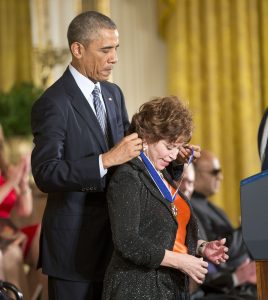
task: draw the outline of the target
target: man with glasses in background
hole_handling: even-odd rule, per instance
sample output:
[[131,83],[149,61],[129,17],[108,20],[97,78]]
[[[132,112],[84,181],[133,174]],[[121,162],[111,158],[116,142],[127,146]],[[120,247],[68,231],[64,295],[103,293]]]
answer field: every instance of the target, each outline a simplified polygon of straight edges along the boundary
[[[195,178],[193,176],[188,180],[194,181],[194,192],[191,199],[191,203],[199,224],[201,238],[205,240],[217,240],[226,237],[227,239],[226,245],[229,249],[228,253],[229,258],[225,265],[221,264],[221,270],[215,270],[215,276],[210,276],[210,280],[206,282],[205,290],[209,293],[213,290],[216,292],[223,292],[227,294],[240,296],[243,295],[243,299],[255,299],[256,293],[256,278],[255,263],[250,258],[242,238],[241,228],[234,228],[224,211],[219,208],[208,199],[219,191],[223,176],[219,159],[212,153],[206,150],[202,150],[200,158],[194,162]],[[186,192],[187,188],[187,172],[182,181],[181,188]],[[231,276],[223,276],[224,271],[233,275]],[[211,299],[207,297],[203,299]]]

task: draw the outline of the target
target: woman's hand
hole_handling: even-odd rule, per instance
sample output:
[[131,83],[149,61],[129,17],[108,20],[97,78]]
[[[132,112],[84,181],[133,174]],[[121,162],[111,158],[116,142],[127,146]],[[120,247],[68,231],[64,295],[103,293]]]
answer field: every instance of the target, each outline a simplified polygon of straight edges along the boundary
[[212,263],[217,264],[224,263],[229,257],[226,253],[228,252],[228,248],[225,245],[226,241],[225,237],[224,239],[207,242],[205,244],[202,251],[201,251],[200,255],[212,262]]
[[30,162],[30,155],[25,155],[21,158],[20,165],[22,169],[21,176],[21,178],[18,187],[16,191],[18,196],[15,205],[18,215],[25,217],[29,216],[32,212],[33,207],[33,203],[32,192],[29,184]]
[[194,161],[200,157],[201,155],[201,147],[198,145],[192,145],[188,144],[183,146],[179,149],[179,152],[176,161],[180,163],[189,163],[189,160],[192,154],[193,154],[192,161]]
[[23,165],[21,164],[17,164],[19,165],[10,165],[8,169],[7,176],[7,182],[10,182],[13,188],[17,188],[21,180],[23,172]]
[[27,236],[23,233],[24,232],[18,231],[16,235],[17,235],[16,239],[14,240],[12,244],[16,245],[20,247],[24,250],[27,240]]
[[178,269],[190,276],[196,283],[201,284],[202,284],[208,271],[207,272],[208,263],[204,261],[203,262],[203,258],[198,258],[188,254],[184,254],[178,253],[179,256],[178,261]]
[[164,258],[161,264],[163,266],[171,267],[177,269],[178,269],[182,272],[190,276],[196,283],[201,284],[202,284],[208,271],[207,272],[208,263],[204,261],[203,262],[203,258],[198,258],[194,256],[187,254],[178,253],[167,250],[166,249]]
[[22,166],[23,172],[22,170],[22,175],[21,179],[20,184],[19,183],[21,189],[23,190],[25,186],[27,188],[29,185],[30,166],[30,156],[31,155],[27,154],[23,156],[22,157],[20,163]]

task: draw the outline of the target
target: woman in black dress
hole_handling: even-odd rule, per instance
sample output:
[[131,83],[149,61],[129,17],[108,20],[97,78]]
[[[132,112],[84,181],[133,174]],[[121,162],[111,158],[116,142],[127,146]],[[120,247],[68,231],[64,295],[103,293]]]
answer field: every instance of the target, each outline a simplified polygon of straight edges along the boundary
[[[175,97],[167,97],[163,98],[157,98],[144,104],[133,117],[130,128],[130,132],[137,132],[143,140],[144,150],[139,157],[119,167],[111,180],[108,190],[108,204],[114,244],[115,249],[104,280],[103,300],[145,300],[181,300],[188,299],[188,281],[189,277],[199,284],[204,280],[208,265],[201,257],[196,257],[198,237],[197,223],[191,209],[191,205],[187,202],[190,214],[184,229],[185,235],[185,245],[188,253],[176,253],[173,249],[177,231],[179,225],[176,216],[177,212],[173,202],[176,194],[170,192],[170,188],[175,186],[171,178],[171,172],[166,169],[171,167],[173,176],[176,172],[177,164],[176,160],[180,151],[187,152],[188,143],[191,137],[193,128],[191,113],[185,105]],[[224,261],[227,257],[225,253],[226,247],[215,243],[217,261]]]

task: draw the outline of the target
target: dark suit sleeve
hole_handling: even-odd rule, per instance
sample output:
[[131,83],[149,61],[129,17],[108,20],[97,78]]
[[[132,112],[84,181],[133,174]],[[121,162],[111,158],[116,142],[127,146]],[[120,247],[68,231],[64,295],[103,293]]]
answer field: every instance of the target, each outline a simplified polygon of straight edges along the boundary
[[[264,132],[265,124],[267,120],[268,114],[268,108],[267,108],[264,113],[261,120],[259,127],[258,134],[258,148],[260,159],[261,157],[261,144]],[[264,152],[264,157],[262,162],[261,169],[263,171],[268,169],[268,158],[267,151],[268,153],[268,148],[267,143]]]
[[144,194],[142,191],[142,185],[138,177],[130,172],[123,172],[119,171],[113,178],[110,183],[108,191],[108,202],[111,225],[115,250],[119,252],[124,258],[129,260],[138,265],[141,265],[152,268],[158,268],[163,259],[165,253],[165,249],[160,248],[152,243],[151,241],[140,236],[139,231],[140,215],[141,211],[140,201]]
[[234,284],[232,276],[232,272],[228,271],[219,271],[217,272],[212,274],[208,273],[206,276],[205,281],[202,285],[201,288],[207,293],[227,293],[231,291],[234,287]]
[[121,113],[120,115],[121,117],[124,129],[124,131],[125,135],[128,129],[130,124],[129,121],[127,110],[125,105],[125,101],[123,93],[119,86],[115,85],[118,89],[119,94],[120,94],[118,98],[117,96],[117,99],[121,99],[121,106],[120,104]]
[[[32,172],[37,185],[43,192],[74,191],[95,191],[102,190],[102,186],[99,169],[99,160],[98,155],[67,160],[66,158],[66,139],[71,140],[68,136],[69,132],[69,128],[67,128],[68,111],[66,107],[61,107],[54,99],[46,98],[42,98],[34,104],[32,111],[32,130],[34,137],[34,148],[32,154]],[[78,145],[73,144],[72,151],[76,152]]]
[[264,113],[261,120],[258,131],[258,145],[259,155],[260,153],[260,148],[263,134],[264,128],[268,115],[268,108],[267,108]]

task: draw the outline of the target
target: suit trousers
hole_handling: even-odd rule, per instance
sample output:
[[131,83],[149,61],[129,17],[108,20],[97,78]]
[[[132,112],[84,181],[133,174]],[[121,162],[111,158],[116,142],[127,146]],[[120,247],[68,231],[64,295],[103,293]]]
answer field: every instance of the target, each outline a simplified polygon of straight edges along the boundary
[[48,288],[49,300],[101,300],[102,292],[103,282],[93,282],[91,281],[87,282],[73,281],[65,280],[49,276],[48,279]]

